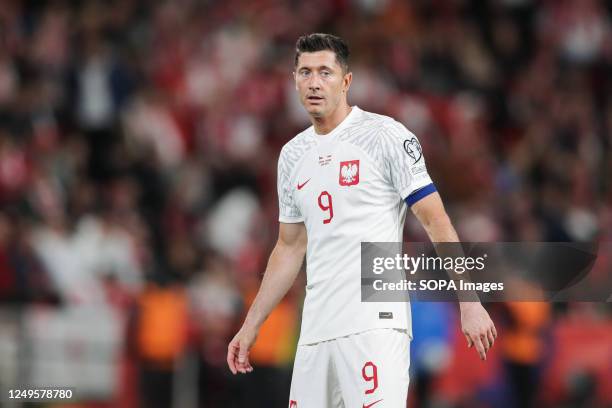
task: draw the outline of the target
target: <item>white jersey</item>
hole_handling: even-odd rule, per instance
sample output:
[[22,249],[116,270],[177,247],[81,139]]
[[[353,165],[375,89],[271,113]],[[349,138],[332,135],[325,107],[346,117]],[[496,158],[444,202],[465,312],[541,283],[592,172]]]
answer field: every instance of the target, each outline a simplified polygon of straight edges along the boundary
[[394,328],[412,330],[409,303],[361,303],[361,242],[401,242],[407,207],[403,200],[416,191],[432,183],[426,169],[421,147],[416,137],[401,124],[389,117],[364,111],[354,106],[348,116],[332,131],[325,135],[317,135],[312,126],[296,136],[283,147],[280,154],[278,168],[279,221],[283,223],[304,222],[308,238],[306,259],[307,281],[299,345],[311,344],[376,328]]

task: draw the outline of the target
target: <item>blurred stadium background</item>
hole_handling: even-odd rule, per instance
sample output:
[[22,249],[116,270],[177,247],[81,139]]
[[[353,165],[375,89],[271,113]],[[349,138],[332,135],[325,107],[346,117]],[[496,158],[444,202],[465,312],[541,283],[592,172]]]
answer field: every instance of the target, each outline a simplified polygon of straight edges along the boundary
[[[226,348],[256,290],[277,232],[276,162],[281,146],[309,123],[295,95],[291,76],[295,39],[305,33],[320,31],[341,35],[351,44],[354,79],[349,100],[362,108],[394,116],[420,137],[432,176],[464,241],[608,241],[612,239],[612,4],[603,0],[457,0],[441,1],[357,0],[149,1],[145,0],[71,1],[0,1],[0,387],[67,385],[74,387],[79,402],[54,407],[286,407],[293,353],[298,333],[303,277],[266,323],[251,356],[256,372],[233,378],[225,366]],[[612,310],[609,304],[576,303],[564,304],[522,303],[488,305],[501,336],[485,365],[464,345],[454,304],[414,304],[411,407],[612,407]],[[404,237],[415,242],[428,239],[410,215]],[[3,397],[0,406],[22,406]]]

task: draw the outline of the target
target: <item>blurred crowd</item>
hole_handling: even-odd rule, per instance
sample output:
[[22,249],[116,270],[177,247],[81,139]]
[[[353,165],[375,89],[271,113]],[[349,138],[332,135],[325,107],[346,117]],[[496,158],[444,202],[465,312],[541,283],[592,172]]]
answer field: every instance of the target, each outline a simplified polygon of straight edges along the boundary
[[[119,406],[285,407],[294,346],[298,335],[303,276],[264,327],[251,357],[257,367],[251,378],[232,378],[225,366],[225,349],[255,294],[277,231],[276,163],[281,146],[310,123],[295,94],[292,75],[295,39],[308,32],[329,32],[342,36],[350,44],[353,79],[348,101],[364,109],[393,116],[420,137],[431,174],[463,241],[611,241],[612,233],[612,5],[602,0],[453,0],[449,1],[351,0],[157,1],[147,0],[79,1],[0,1],[0,301],[5,311],[0,352],[30,356],[29,367],[0,366],[0,386],[16,368],[19,379],[46,378],[54,372],[9,340],[26,340],[30,350],[52,347],[43,341],[56,332],[54,347],[70,341],[68,326],[86,327],[83,344],[107,343],[104,355],[110,378],[106,389],[92,388],[89,398]],[[609,306],[573,304],[554,307],[543,305],[498,305],[493,310],[509,339],[496,353],[501,363],[493,372],[533,401],[513,401],[493,385],[492,395],[472,387],[459,394],[435,379],[446,372],[469,369],[453,361],[457,312],[451,308],[419,304],[424,321],[415,320],[414,379],[419,406],[441,403],[451,406],[486,401],[502,406],[528,406],[539,397],[567,406],[597,406],[611,401],[600,381],[612,381],[612,362],[601,376],[561,378],[554,394],[538,395],[542,366],[557,355],[545,354],[551,337],[571,321],[611,323]],[[408,218],[405,239],[426,242],[427,237],[413,216]],[[612,337],[608,329],[598,339],[609,345]],[[65,359],[88,352],[68,350]]]

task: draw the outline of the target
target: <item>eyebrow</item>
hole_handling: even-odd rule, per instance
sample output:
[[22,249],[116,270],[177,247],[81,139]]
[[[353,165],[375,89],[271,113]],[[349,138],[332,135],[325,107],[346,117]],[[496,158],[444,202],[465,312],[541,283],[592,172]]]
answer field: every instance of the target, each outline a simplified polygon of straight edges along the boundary
[[[322,65],[314,68],[317,68],[320,70],[328,70],[333,71],[333,68],[330,67],[326,65]],[[305,66],[303,66],[299,68],[299,71],[306,69],[311,70],[313,69],[313,67]]]

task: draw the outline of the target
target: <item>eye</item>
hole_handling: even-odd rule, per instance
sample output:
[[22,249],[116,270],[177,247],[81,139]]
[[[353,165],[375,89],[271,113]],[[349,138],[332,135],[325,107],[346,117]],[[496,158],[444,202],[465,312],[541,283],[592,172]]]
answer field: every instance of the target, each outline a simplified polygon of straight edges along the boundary
[[308,77],[310,75],[310,71],[306,70],[302,70],[301,72],[300,70],[300,75],[303,77]]
[[322,71],[321,74],[323,77],[329,77],[331,74],[331,72],[327,71]]

